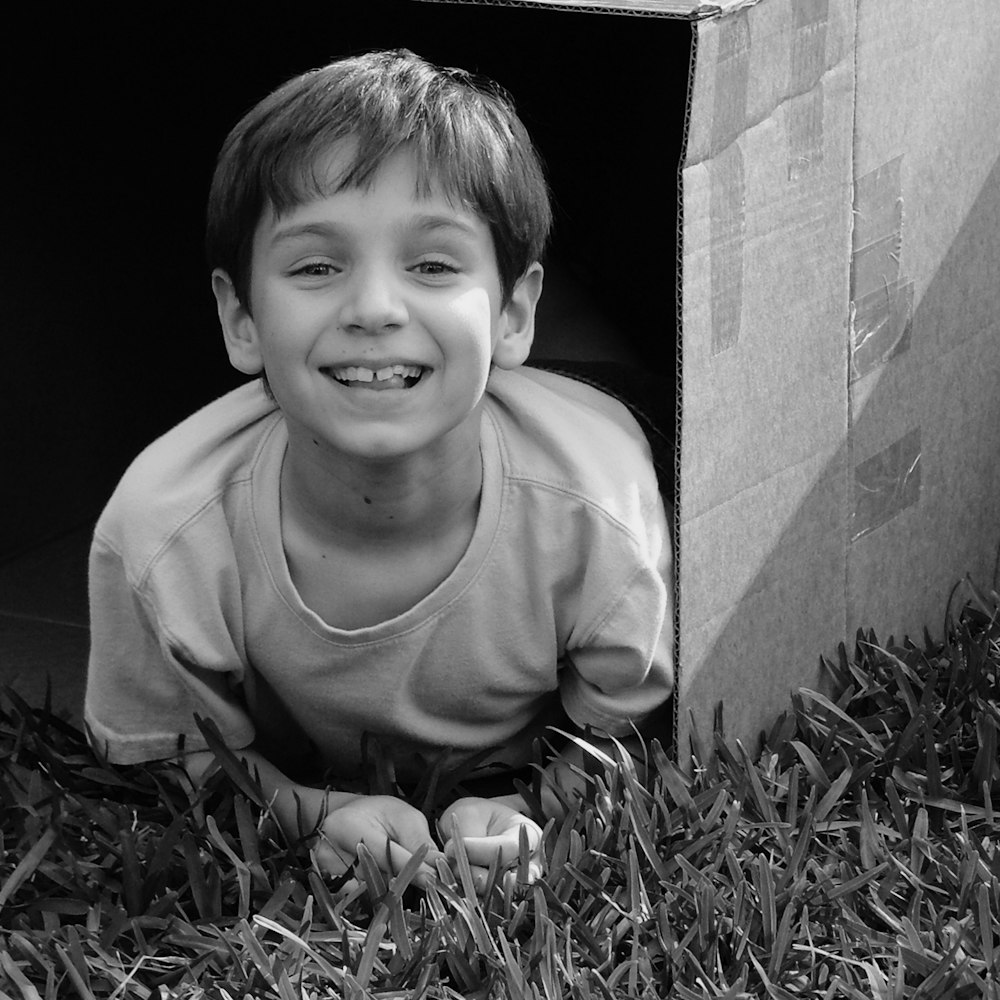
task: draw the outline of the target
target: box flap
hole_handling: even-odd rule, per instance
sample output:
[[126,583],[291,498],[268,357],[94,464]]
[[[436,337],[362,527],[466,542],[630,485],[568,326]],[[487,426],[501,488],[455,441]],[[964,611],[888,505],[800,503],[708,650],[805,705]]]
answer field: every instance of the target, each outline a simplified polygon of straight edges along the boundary
[[482,3],[493,5],[550,9],[572,9],[605,13],[637,14],[694,19],[718,17],[757,4],[762,0],[423,0],[423,2],[466,3]]

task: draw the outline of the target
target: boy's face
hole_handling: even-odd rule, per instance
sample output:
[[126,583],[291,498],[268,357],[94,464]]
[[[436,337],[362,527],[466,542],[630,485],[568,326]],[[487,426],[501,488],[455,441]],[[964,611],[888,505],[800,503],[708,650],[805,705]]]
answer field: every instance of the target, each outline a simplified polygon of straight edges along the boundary
[[[242,371],[255,374],[263,368],[292,435],[341,455],[383,459],[413,454],[451,440],[478,441],[478,413],[492,362],[508,369],[524,362],[532,339],[534,306],[541,288],[541,268],[532,268],[504,306],[492,238],[487,224],[473,212],[453,203],[439,190],[420,198],[414,164],[405,151],[386,161],[367,188],[351,188],[298,206],[279,218],[269,211],[258,225],[253,246],[249,311],[236,302],[225,274],[213,276],[231,360]],[[339,160],[335,149],[327,166],[335,172]]]

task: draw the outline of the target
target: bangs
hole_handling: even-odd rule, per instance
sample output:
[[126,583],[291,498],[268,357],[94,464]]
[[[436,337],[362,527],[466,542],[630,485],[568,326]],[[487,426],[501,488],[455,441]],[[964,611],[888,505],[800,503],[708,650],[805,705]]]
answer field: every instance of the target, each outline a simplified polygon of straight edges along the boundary
[[[435,191],[495,222],[497,204],[525,164],[514,165],[518,141],[505,121],[481,99],[473,109],[467,97],[433,109],[419,105],[413,109],[396,107],[383,96],[378,105],[361,114],[357,108],[349,119],[325,117],[314,131],[302,127],[293,140],[282,142],[271,157],[260,157],[259,194],[278,216],[304,203],[349,189],[369,187],[382,164],[400,152],[411,156],[417,176],[417,197],[426,197]],[[331,170],[331,160],[338,159],[337,170]]]
[[411,157],[416,179],[414,195],[422,199],[439,193],[452,202],[482,212],[479,206],[488,200],[493,186],[488,177],[479,176],[480,172],[448,155],[433,156],[422,144],[407,140],[362,144],[353,135],[329,143],[317,142],[302,150],[285,150],[266,176],[261,178],[260,189],[262,200],[279,217],[303,204],[353,189],[368,189],[374,182],[381,167],[399,153]]

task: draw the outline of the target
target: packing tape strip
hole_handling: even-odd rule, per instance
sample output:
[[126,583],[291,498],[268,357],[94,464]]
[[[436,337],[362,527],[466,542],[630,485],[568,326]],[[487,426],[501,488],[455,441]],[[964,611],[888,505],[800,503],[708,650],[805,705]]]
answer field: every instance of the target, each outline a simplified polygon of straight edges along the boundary
[[748,16],[744,10],[720,22],[715,72],[710,161],[710,198],[712,354],[717,355],[738,343],[742,314],[744,238],[745,234],[745,175],[742,149],[738,140],[746,127],[747,97],[750,69],[750,32]]
[[918,502],[921,490],[921,431],[917,427],[885,449],[857,465],[855,469],[853,507],[851,518],[851,541],[853,542],[891,520],[900,512]]
[[851,359],[851,378],[856,380],[910,348],[914,287],[912,281],[904,284],[897,283],[871,292],[852,303],[851,318],[853,341]]
[[822,163],[824,143],[824,96],[823,79],[826,67],[826,47],[829,12],[829,0],[792,0],[792,22],[793,30],[789,87],[789,92],[794,98],[789,105],[787,125],[788,145],[788,176],[790,181],[798,180]]
[[901,157],[897,157],[855,180],[853,248],[851,278],[851,381],[858,379],[906,350],[910,344],[913,304],[913,285],[902,276],[901,264],[903,205],[901,190]]
[[711,161],[710,223],[711,227],[711,289],[712,355],[718,355],[738,343],[742,319],[742,312],[745,223],[745,185],[743,155],[737,142]]

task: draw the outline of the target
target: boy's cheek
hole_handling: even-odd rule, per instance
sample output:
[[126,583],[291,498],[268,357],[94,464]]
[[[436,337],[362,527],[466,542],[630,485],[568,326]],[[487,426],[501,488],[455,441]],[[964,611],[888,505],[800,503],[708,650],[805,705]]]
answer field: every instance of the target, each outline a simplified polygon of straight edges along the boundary
[[450,310],[470,325],[480,326],[494,323],[500,312],[492,298],[488,289],[481,286],[475,286],[460,292],[450,301]]

